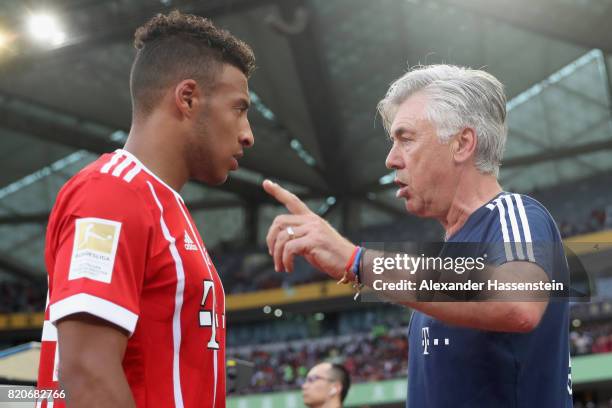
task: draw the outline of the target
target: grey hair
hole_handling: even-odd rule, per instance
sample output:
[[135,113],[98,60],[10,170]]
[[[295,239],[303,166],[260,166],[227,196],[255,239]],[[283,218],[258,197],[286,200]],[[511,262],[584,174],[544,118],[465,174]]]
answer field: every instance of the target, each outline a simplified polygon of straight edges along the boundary
[[413,94],[423,91],[428,97],[427,117],[435,126],[441,143],[447,143],[453,135],[467,127],[474,129],[477,136],[477,143],[475,155],[475,165],[481,173],[498,175],[507,137],[506,114],[506,98],[503,86],[495,77],[484,71],[449,65],[430,65],[415,67],[391,84],[385,96],[378,104],[377,109],[382,119],[386,131],[390,133],[390,127],[400,105]]

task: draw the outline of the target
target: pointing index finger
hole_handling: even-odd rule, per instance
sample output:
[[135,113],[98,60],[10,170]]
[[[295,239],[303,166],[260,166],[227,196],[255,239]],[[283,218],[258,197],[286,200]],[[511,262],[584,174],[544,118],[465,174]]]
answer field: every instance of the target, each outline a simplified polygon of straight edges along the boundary
[[295,214],[308,214],[312,211],[307,207],[305,203],[300,200],[296,195],[285,189],[278,184],[266,179],[263,183],[263,187],[265,191],[288,209],[290,213]]

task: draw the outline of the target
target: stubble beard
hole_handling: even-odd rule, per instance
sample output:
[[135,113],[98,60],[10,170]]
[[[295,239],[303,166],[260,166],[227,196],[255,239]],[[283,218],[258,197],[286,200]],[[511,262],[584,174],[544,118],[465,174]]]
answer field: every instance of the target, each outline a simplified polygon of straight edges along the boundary
[[213,152],[208,151],[211,147],[210,141],[211,135],[207,123],[208,116],[205,111],[197,120],[190,136],[189,141],[185,146],[185,155],[188,160],[191,178],[210,184],[211,184],[212,173],[211,164],[211,157]]

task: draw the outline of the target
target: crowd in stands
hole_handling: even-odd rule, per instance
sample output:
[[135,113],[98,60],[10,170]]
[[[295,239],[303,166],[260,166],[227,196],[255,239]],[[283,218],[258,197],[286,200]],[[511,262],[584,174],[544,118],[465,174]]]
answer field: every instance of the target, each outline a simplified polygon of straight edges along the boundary
[[607,228],[612,228],[612,207],[604,209],[603,208],[593,209],[589,217],[581,222],[565,220],[558,221],[558,226],[562,237],[565,238],[577,235],[600,231]]
[[579,330],[572,330],[570,333],[570,350],[572,355],[578,355],[602,353],[612,352],[612,323],[606,323],[604,324],[600,324]]
[[[230,347],[227,354],[229,358],[238,358],[256,363],[250,387],[239,391],[240,394],[279,391],[296,388],[301,386],[310,367],[321,361],[331,361],[343,363],[349,371],[354,383],[382,380],[406,376],[408,351],[407,330],[406,326],[389,329],[383,324],[377,324],[368,333],[351,334],[313,339],[253,346]],[[570,335],[572,355],[612,352],[612,323],[606,321],[592,325],[589,329],[572,331]]]
[[7,280],[5,281],[0,281],[0,313],[27,312],[32,312],[44,310],[46,299],[45,289],[38,285],[29,282],[19,281]]
[[382,327],[388,329],[394,329],[408,325],[410,318],[410,313],[408,309],[398,306],[390,305],[372,306],[365,309],[349,310],[338,313],[326,314],[321,313],[301,314],[293,314],[286,311],[281,318],[237,324],[233,324],[231,318],[228,319],[227,343],[229,347],[249,346],[279,342],[287,342],[312,338],[328,337],[367,332],[372,329]]
[[250,387],[240,390],[240,394],[276,391],[297,388],[302,385],[309,369],[321,361],[337,361],[343,363],[349,372],[353,383],[390,379],[406,375],[408,346],[405,328],[389,331],[380,327],[367,334],[350,335],[284,344],[275,344],[257,347],[245,347],[228,350],[228,357],[244,359],[255,363],[255,370]]
[[612,397],[608,398],[604,397],[602,398],[597,395],[597,392],[590,390],[585,390],[581,392],[574,392],[573,399],[573,408],[608,408],[612,407]]

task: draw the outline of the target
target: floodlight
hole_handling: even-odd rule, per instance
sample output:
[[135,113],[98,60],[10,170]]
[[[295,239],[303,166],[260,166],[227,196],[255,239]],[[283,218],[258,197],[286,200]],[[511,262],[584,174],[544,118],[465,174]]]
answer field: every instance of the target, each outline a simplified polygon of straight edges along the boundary
[[32,14],[29,18],[28,23],[28,30],[31,36],[37,41],[51,44],[55,46],[61,45],[66,40],[66,34],[61,28],[57,20],[53,15],[45,13],[40,13],[36,14]]

